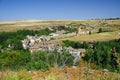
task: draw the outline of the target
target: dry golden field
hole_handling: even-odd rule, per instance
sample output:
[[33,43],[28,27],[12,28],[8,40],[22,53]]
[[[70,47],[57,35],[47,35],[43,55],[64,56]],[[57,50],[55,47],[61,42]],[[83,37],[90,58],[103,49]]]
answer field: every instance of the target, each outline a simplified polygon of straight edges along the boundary
[[[104,22],[108,24],[108,25],[112,25],[112,27],[108,27],[107,25],[107,28],[116,29],[117,28],[118,29],[119,28],[120,30],[120,20],[108,20],[104,21],[98,20],[24,20],[22,21],[14,21],[4,22],[0,22],[0,32],[7,31],[15,31],[21,29],[28,29],[37,30],[47,27],[55,25],[64,25],[72,23],[81,24],[83,24],[96,27],[96,25],[97,27],[99,23]],[[116,26],[117,25],[119,26]]]

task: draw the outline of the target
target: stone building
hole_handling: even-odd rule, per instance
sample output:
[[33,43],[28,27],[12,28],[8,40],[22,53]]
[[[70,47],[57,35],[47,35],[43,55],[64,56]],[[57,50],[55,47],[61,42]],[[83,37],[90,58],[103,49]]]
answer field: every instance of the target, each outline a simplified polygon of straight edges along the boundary
[[89,31],[86,31],[82,29],[81,30],[80,26],[76,32],[76,36],[89,34]]

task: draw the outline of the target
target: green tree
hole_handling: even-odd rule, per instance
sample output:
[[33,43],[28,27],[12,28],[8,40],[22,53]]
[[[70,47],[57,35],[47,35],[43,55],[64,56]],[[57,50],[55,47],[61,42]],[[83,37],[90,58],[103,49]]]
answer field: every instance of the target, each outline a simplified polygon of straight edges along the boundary
[[102,31],[102,28],[99,28],[98,34],[99,33],[103,32]]

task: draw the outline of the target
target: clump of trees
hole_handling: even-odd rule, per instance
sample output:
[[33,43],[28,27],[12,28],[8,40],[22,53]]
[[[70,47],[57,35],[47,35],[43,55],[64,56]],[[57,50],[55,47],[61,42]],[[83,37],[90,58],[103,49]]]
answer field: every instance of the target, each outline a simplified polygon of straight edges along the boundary
[[118,17],[116,18],[107,18],[104,20],[120,20],[120,18]]
[[31,61],[30,54],[28,51],[16,50],[12,51],[14,50],[10,51],[0,52],[0,69],[4,69],[2,70],[7,69],[9,68],[13,70],[15,69],[16,70],[23,67],[29,62]]
[[110,70],[111,71],[113,71],[120,72],[120,61],[119,63],[120,57],[120,39],[116,40],[108,41],[99,42],[95,42],[91,44],[92,43],[83,42],[83,43],[72,41],[67,40],[63,41],[63,46],[68,46],[66,47],[70,46],[74,48],[85,48],[86,50],[85,57],[83,59],[88,62],[93,63],[97,66],[98,69],[102,68],[106,68]]
[[37,35],[39,36],[44,35],[48,35],[53,32],[56,32],[56,30],[51,30],[47,28],[37,31],[36,32]]
[[85,48],[86,49],[90,47],[90,46],[91,45],[86,42],[77,42],[68,40],[64,40],[62,43],[63,46],[69,47],[70,46],[77,49],[80,48]]
[[120,65],[119,61],[120,57],[120,39],[118,40],[109,41],[103,42],[98,42],[93,44],[93,48],[89,48],[85,51],[87,51],[85,55],[84,60],[95,64],[96,66],[97,64],[97,68],[106,68],[112,71],[120,72]]
[[56,51],[53,53],[40,51],[31,53],[27,50],[8,50],[10,51],[0,52],[0,69],[6,70],[5,69],[17,70],[21,69],[34,70],[40,70],[44,71],[49,69],[49,68],[57,66],[60,67],[64,67],[65,65],[70,66],[74,65],[73,64],[73,61],[74,57],[70,54],[68,52],[64,51],[61,53],[56,52]]
[[98,33],[107,32],[111,31],[110,30],[102,29],[104,28],[99,28]]
[[65,29],[66,33],[64,34],[75,32],[77,31],[77,28],[67,28]]

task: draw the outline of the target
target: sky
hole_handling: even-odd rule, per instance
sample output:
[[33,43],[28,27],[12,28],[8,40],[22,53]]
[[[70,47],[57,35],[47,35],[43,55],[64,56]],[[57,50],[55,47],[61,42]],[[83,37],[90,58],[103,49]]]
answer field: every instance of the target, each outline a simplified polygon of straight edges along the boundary
[[88,19],[103,18],[113,18],[120,17],[120,0],[0,0],[0,21],[4,21],[21,20],[84,20]]

